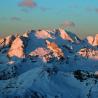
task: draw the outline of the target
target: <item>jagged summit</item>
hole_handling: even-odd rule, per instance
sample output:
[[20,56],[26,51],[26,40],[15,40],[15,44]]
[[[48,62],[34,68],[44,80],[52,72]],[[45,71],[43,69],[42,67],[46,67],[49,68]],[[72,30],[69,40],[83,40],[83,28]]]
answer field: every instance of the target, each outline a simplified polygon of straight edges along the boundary
[[53,30],[31,30],[30,32],[26,32],[22,35],[11,35],[4,38],[0,38],[0,98],[98,98],[98,93],[97,95],[98,89],[98,34],[95,35],[95,37],[91,36],[89,36],[85,39],[81,39],[75,34],[69,31],[68,31],[61,29],[57,29]]
[[52,38],[51,34],[48,33],[50,32],[43,30],[38,30],[37,32],[36,30],[35,36],[40,39],[43,39]]
[[92,45],[93,46],[98,46],[98,34],[94,35],[96,36],[88,36],[87,39],[88,43]]
[[24,45],[22,39],[21,40],[20,36],[17,36],[13,42],[12,43],[10,48],[8,52],[8,56],[11,57],[15,56],[21,58],[25,57],[24,56]]
[[[83,49],[86,45],[86,43],[84,43],[84,47],[83,46],[83,44],[81,44],[82,40],[75,34],[69,31],[65,31],[65,30],[58,28],[60,29],[56,29],[52,31],[51,29],[51,31],[47,30],[31,30],[31,32],[26,32],[22,35],[11,35],[7,37],[3,38],[0,39],[0,43],[1,51],[5,50],[5,48],[6,48],[6,51],[5,51],[9,57],[13,57],[15,56],[20,58],[24,58],[27,54],[28,55],[35,50],[40,47],[47,48],[47,49],[52,51],[56,57],[58,55],[57,59],[60,55],[59,56],[60,52],[62,57],[65,55],[63,55],[65,51],[63,51],[62,46],[63,46],[67,49],[74,52],[75,51],[79,51],[79,47],[80,48],[80,52],[82,47]],[[96,34],[95,37],[91,36],[88,36],[86,40],[87,40],[88,44],[90,44],[92,46],[97,46],[98,44],[97,39],[98,41],[98,34]],[[80,45],[76,46],[74,45],[78,43],[78,44]],[[70,49],[75,48],[72,50]],[[4,48],[2,47],[6,47]]]

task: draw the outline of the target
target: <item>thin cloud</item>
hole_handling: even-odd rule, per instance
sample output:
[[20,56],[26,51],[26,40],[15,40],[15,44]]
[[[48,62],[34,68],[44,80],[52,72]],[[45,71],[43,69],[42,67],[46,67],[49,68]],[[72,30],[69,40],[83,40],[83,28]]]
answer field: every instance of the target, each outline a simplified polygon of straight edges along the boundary
[[98,13],[98,8],[95,9],[96,13]]
[[9,18],[14,21],[19,21],[23,20],[19,17],[15,17],[17,16]]
[[[20,11],[27,13],[29,13],[31,11],[29,10],[33,8],[37,8],[41,10],[42,12],[46,12],[46,11],[51,9],[43,6],[39,6],[36,2],[33,1],[35,0],[22,0],[22,1],[18,3],[18,6],[22,8],[22,10]],[[30,8],[30,9],[29,9],[29,8]]]
[[60,26],[63,28],[75,27],[75,23],[71,21],[64,21],[64,23]]
[[98,13],[98,8],[90,7],[86,8],[88,10],[86,11]]
[[21,0],[23,1],[19,3],[18,6],[22,7],[33,8],[34,8],[38,5],[32,0]]

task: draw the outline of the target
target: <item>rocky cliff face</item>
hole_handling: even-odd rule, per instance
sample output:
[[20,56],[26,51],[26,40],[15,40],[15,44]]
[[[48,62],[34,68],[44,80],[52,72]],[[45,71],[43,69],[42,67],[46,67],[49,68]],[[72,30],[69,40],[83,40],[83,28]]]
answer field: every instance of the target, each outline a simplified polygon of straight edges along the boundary
[[1,49],[4,45],[4,40],[5,42],[4,38],[0,38],[0,47]]
[[7,36],[5,39],[5,46],[11,46],[12,43],[15,38],[15,36],[13,35],[9,35],[11,36]]
[[91,48],[82,48],[84,49],[80,49],[79,53],[78,51],[79,55],[80,55],[84,57],[94,59],[98,60],[98,50],[95,50]]
[[88,36],[87,39],[88,43],[92,45],[93,45],[94,39],[94,37],[92,36]]
[[98,35],[97,33],[94,37],[92,36],[88,36],[87,39],[88,43],[92,45],[93,46],[98,46]]
[[94,39],[93,46],[98,46],[98,34],[96,34]]
[[73,42],[72,38],[67,34],[68,33],[63,30],[64,29],[59,29],[60,35],[62,39],[67,40]]
[[55,54],[53,55],[59,59],[62,58],[64,58],[64,55],[62,51],[57,45],[57,44],[53,42],[48,42],[50,41],[46,40],[47,45],[47,49],[48,48]]

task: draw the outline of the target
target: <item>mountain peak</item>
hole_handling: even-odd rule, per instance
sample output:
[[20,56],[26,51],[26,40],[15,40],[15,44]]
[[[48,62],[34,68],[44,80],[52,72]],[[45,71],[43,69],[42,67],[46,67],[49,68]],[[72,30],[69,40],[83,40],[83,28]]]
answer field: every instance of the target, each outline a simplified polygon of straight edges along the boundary
[[43,30],[39,30],[35,32],[37,33],[34,35],[38,38],[39,38],[43,39],[52,38],[51,34],[48,33],[50,32]]
[[15,56],[21,58],[25,57],[24,56],[24,45],[22,39],[21,40],[20,36],[17,36],[13,42],[12,41],[11,47],[8,52],[8,56],[11,57]]
[[88,43],[92,45],[93,46],[98,46],[98,35],[97,33],[94,37],[92,36],[88,36],[87,39]]
[[77,36],[77,35],[69,31],[66,31],[62,29],[58,29],[58,30],[51,31],[43,30],[32,30],[31,32],[27,32],[20,36],[21,35],[11,35],[0,40],[0,98],[92,98],[98,98],[97,94],[98,90],[98,47],[95,46],[98,45],[98,35],[95,35],[95,37],[91,36],[87,37],[87,39],[85,40],[80,40]]
[[69,41],[73,42],[72,38],[67,34],[68,33],[64,31],[66,30],[60,29],[59,30],[61,38]]

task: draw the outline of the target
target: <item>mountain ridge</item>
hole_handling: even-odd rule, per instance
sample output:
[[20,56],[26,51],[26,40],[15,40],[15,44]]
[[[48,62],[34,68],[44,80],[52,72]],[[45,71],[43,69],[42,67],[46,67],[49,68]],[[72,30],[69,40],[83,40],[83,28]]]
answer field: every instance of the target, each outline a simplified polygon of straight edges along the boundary
[[84,39],[80,39],[77,35],[71,32],[62,29],[58,29],[58,30],[51,31],[45,30],[31,30],[31,32],[26,32],[22,35],[11,35],[0,40],[0,98],[98,98],[98,93],[97,95],[98,89],[98,44],[97,42],[98,38],[96,34],[95,37],[88,37]]

